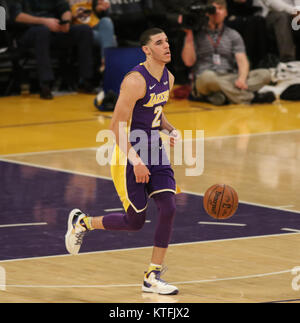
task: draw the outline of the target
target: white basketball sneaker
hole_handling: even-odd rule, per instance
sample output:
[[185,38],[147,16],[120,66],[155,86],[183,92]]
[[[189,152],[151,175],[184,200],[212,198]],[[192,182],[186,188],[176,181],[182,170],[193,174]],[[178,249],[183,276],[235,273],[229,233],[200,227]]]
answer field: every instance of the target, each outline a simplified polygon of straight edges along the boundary
[[71,254],[75,255],[79,253],[80,247],[81,247],[84,235],[87,233],[87,229],[80,223],[82,219],[86,217],[86,215],[78,209],[74,209],[70,212],[68,220],[68,227],[67,232],[65,236],[65,242],[66,248],[70,254]]
[[154,293],[165,295],[175,295],[179,292],[177,287],[170,284],[169,284],[160,278],[160,277],[165,271],[165,269],[161,270],[157,268],[159,270],[153,270],[146,272],[145,272],[143,285],[142,286],[142,290],[143,292]]

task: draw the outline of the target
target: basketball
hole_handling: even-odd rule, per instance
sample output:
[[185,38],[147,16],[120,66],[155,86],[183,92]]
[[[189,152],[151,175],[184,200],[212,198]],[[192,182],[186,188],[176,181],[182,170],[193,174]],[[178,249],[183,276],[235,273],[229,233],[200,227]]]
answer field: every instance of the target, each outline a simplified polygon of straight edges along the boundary
[[222,220],[227,219],[234,215],[238,207],[238,195],[236,191],[230,186],[225,184],[215,184],[206,190],[203,199],[203,204],[204,208],[208,215],[216,219],[220,219]]

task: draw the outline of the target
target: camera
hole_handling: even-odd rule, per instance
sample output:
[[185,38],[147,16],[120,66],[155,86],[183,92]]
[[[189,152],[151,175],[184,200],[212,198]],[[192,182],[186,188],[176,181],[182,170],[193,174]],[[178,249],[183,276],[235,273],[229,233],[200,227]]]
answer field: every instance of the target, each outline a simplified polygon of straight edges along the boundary
[[207,25],[208,21],[207,13],[208,14],[215,14],[216,12],[216,7],[212,5],[204,5],[200,2],[196,1],[190,5],[182,10],[183,21],[182,24],[183,28],[190,29],[197,31],[201,30],[203,27]]

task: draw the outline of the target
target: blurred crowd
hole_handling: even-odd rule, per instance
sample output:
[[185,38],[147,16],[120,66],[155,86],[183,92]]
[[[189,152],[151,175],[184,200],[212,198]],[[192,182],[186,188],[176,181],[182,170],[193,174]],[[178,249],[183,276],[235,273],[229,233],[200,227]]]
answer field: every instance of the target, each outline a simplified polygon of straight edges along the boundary
[[[6,31],[0,31],[0,69],[1,67],[1,55],[8,55],[17,71],[21,70],[20,61],[25,65],[33,58],[36,62],[35,69],[38,90],[42,99],[53,99],[53,88],[59,83],[59,88],[86,93],[98,93],[105,70],[105,49],[115,47],[139,47],[139,35],[146,29],[152,27],[161,27],[168,34],[172,55],[172,62],[167,66],[175,76],[176,84],[188,84],[191,99],[208,101],[213,104],[271,102],[276,98],[269,89],[262,94],[259,90],[273,81],[270,68],[276,68],[281,64],[288,68],[288,63],[300,61],[300,24],[300,0],[138,0],[0,0],[0,4],[6,11]],[[20,73],[18,82],[22,83],[25,77]],[[297,65],[292,66],[297,69]]]

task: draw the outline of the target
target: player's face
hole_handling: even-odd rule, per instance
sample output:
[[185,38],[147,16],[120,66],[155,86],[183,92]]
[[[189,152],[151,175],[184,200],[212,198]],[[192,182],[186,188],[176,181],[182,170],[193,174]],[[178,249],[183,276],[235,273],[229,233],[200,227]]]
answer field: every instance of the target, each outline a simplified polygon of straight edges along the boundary
[[171,60],[171,54],[168,39],[165,33],[162,33],[151,36],[151,39],[147,45],[148,48],[151,55],[153,59],[160,61],[164,63],[169,63]]

